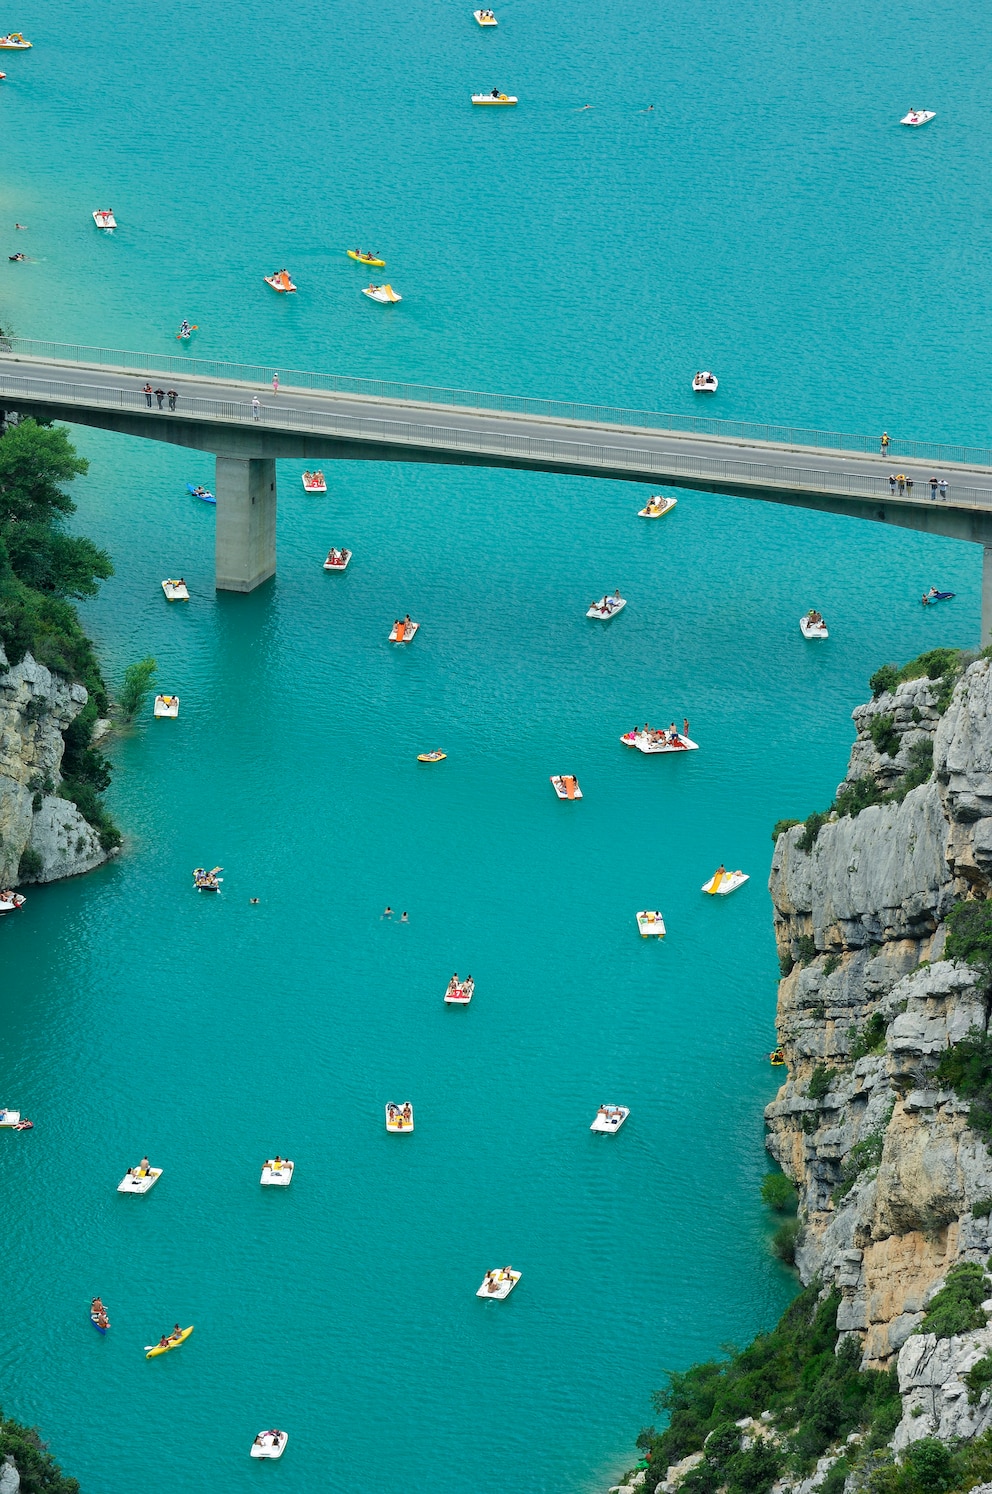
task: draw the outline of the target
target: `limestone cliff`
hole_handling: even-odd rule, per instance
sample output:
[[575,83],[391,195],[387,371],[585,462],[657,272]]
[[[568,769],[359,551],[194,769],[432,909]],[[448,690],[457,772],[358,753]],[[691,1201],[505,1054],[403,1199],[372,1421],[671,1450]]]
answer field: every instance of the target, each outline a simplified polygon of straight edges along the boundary
[[992,1349],[992,1327],[946,1340],[913,1333],[950,1267],[960,1259],[985,1262],[992,1248],[992,1156],[967,1123],[968,1105],[934,1082],[940,1052],[974,1026],[988,1029],[989,1004],[971,967],[943,959],[947,911],[963,897],[992,893],[992,662],[982,659],[967,668],[942,716],[939,684],[924,679],[908,682],[853,712],[857,733],[845,785],[871,778],[877,790],[892,794],[933,744],[933,775],[896,802],[876,803],[857,814],[784,830],[776,842],[770,884],[782,970],[777,1021],[789,1075],[767,1112],[767,1146],[799,1188],[802,1227],[796,1258],[804,1281],[817,1276],[843,1293],[837,1326],[862,1343],[865,1364],[881,1367],[897,1363],[905,1412],[893,1445],[898,1449],[924,1435],[971,1436],[992,1424],[988,1389],[973,1404],[960,1377]]
[[22,882],[46,882],[91,870],[108,858],[97,831],[85,820],[74,804],[58,796],[64,747],[63,734],[87,704],[87,691],[81,684],[65,682],[28,655],[12,668],[0,647],[0,887]]

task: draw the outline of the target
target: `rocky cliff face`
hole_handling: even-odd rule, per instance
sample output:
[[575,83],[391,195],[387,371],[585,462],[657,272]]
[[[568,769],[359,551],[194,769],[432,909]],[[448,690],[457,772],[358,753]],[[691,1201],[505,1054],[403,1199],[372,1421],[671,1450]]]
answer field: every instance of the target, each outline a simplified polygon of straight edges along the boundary
[[64,748],[63,733],[86,705],[88,696],[83,685],[66,683],[28,655],[12,668],[0,647],[0,888],[27,881],[46,882],[88,871],[108,859],[97,834],[72,803],[57,796]]
[[933,776],[897,802],[879,804],[822,825],[810,849],[803,826],[778,836],[770,881],[782,968],[777,1027],[789,1075],[766,1114],[768,1148],[799,1187],[803,1225],[796,1261],[806,1282],[817,1276],[843,1293],[838,1326],[861,1342],[866,1365],[898,1367],[905,1412],[894,1442],[897,1450],[923,1435],[970,1436],[992,1425],[988,1390],[972,1405],[960,1376],[992,1350],[992,1327],[948,1340],[914,1332],[951,1265],[962,1259],[985,1262],[992,1248],[992,1156],[967,1124],[968,1105],[935,1084],[934,1071],[943,1048],[989,1021],[989,1004],[971,967],[943,959],[947,911],[962,897],[992,892],[992,663],[983,659],[969,666],[942,717],[937,686],[925,679],[910,682],[853,712],[858,732],[845,784],[871,777],[882,791],[897,789],[928,738],[933,744]]

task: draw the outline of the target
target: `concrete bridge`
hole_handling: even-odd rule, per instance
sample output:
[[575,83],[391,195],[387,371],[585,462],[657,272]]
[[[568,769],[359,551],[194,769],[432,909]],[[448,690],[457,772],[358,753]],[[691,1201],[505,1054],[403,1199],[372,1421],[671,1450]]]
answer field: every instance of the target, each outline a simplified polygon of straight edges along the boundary
[[[276,459],[407,461],[510,468],[597,477],[713,492],[846,515],[972,542],[983,545],[982,644],[992,641],[992,450],[894,440],[884,456],[876,438],[713,419],[707,415],[677,416],[297,372],[280,374],[276,393],[270,368],[0,337],[0,408],[122,432],[211,452],[216,456],[216,587],[248,592],[275,573]],[[178,394],[175,411],[142,392],[145,384]],[[932,477],[946,480],[946,496],[932,497]],[[893,491],[888,478],[893,472],[910,480]]]

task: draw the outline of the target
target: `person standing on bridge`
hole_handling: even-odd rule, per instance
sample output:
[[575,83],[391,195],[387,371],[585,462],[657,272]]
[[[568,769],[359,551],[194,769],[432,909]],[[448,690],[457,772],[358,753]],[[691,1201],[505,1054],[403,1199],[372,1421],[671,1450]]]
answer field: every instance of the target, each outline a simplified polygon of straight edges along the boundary
[[175,411],[177,406],[178,394],[174,389],[167,390],[167,396],[170,410]]
[[279,385],[279,377],[277,373],[274,373],[272,381],[273,389],[273,393],[276,394],[278,393]]
[[165,396],[165,392],[162,388],[158,388],[154,391],[157,401],[159,410],[163,410],[163,400]]
[[890,488],[890,492],[894,497],[897,478],[895,474],[890,474],[888,481]]
[[145,394],[147,407],[151,408],[153,391],[151,384],[147,382],[142,391]]
[[252,400],[251,409],[252,407],[252,416],[255,421],[260,420],[260,403],[258,397],[254,396]]
[[947,500],[948,484],[946,479],[940,479],[939,486],[940,496],[942,500]]
[[938,480],[934,475],[929,481],[931,500],[936,501],[938,488]]
[[881,438],[880,449],[882,455],[886,455],[888,451],[890,440],[888,433],[883,431]]

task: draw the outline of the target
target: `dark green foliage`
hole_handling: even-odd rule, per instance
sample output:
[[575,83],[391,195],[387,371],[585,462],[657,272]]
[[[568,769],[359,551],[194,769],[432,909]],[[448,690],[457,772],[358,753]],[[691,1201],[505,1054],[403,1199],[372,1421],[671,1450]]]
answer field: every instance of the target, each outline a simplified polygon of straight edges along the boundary
[[814,846],[820,830],[827,821],[829,815],[822,813],[814,813],[807,817],[804,823],[804,833],[798,840],[797,844],[800,849],[808,853],[812,852]]
[[938,1084],[952,1089],[961,1098],[971,1101],[967,1123],[983,1138],[992,1139],[992,1037],[974,1026],[966,1036],[943,1052],[933,1076]]
[[783,978],[787,977],[791,973],[795,963],[789,950],[785,949],[779,956],[779,965],[780,973]]
[[831,954],[824,959],[823,971],[824,976],[831,976],[839,966],[841,962],[838,956]]
[[118,709],[123,721],[131,722],[143,705],[151,689],[157,669],[156,659],[149,656],[127,667],[121,688],[118,694]]
[[845,783],[838,792],[834,807],[841,816],[856,817],[863,809],[885,802],[886,796],[876,783],[873,777],[869,774],[852,783]]
[[785,1222],[776,1230],[772,1238],[772,1249],[777,1258],[785,1264],[790,1266],[794,1265],[796,1246],[801,1226],[797,1218]]
[[772,832],[772,836],[773,842],[777,841],[778,837],[787,830],[802,822],[797,819],[785,818],[777,821],[774,826]]
[[953,1457],[950,1448],[937,1438],[927,1437],[912,1443],[906,1452],[904,1462],[922,1494],[944,1494],[953,1487],[954,1479]]
[[[838,1292],[819,1302],[819,1286],[815,1282],[794,1301],[775,1329],[724,1361],[699,1364],[682,1373],[670,1373],[668,1386],[656,1396],[656,1408],[669,1414],[667,1429],[643,1433],[637,1444],[650,1455],[645,1494],[652,1494],[670,1464],[693,1452],[704,1449],[705,1460],[684,1484],[687,1494],[714,1494],[724,1486],[738,1494],[765,1494],[777,1476],[806,1473],[832,1442],[846,1438],[853,1430],[864,1430],[869,1447],[879,1445],[891,1436],[901,1411],[896,1374],[859,1371],[859,1345],[852,1343],[836,1355]],[[784,1442],[779,1449],[761,1442],[742,1454],[737,1419],[760,1416],[765,1409],[771,1411]]]
[[882,666],[870,677],[869,684],[872,691],[873,698],[877,698],[884,693],[894,691],[899,683],[899,669],[890,663]]
[[992,1212],[992,1198],[986,1198],[975,1202],[972,1208],[972,1213],[975,1218],[981,1218],[988,1217]]
[[967,1372],[962,1377],[968,1388],[968,1398],[970,1404],[975,1405],[980,1401],[983,1391],[992,1386],[992,1355],[986,1355],[981,1359]]
[[28,845],[21,854],[18,867],[18,881],[24,881],[39,874],[43,867],[43,861],[39,852]]
[[931,1300],[926,1316],[916,1332],[934,1334],[939,1338],[947,1338],[985,1326],[987,1319],[980,1305],[992,1290],[992,1283],[981,1266],[973,1262],[960,1262],[947,1273],[945,1285]]
[[767,1206],[778,1212],[793,1212],[797,1205],[797,1192],[791,1180],[784,1173],[769,1173],[764,1178],[761,1189],[762,1200]]
[[947,919],[948,934],[944,952],[948,958],[964,960],[979,969],[987,979],[992,978],[992,901],[965,901],[957,904],[950,910]]
[[818,1110],[808,1111],[802,1113],[800,1122],[803,1132],[808,1135],[812,1135],[818,1130],[821,1123],[821,1116]]
[[817,952],[813,935],[801,935],[796,940],[796,954],[798,963],[803,966],[810,964],[816,958]]
[[872,1476],[868,1486],[871,1494],[946,1494],[953,1490],[970,1490],[978,1484],[992,1480],[992,1432],[978,1438],[946,1445],[933,1438],[922,1438],[907,1449],[902,1465],[891,1463],[878,1469]]
[[854,1145],[843,1163],[841,1180],[833,1191],[832,1197],[835,1204],[839,1203],[851,1190],[861,1174],[880,1165],[884,1142],[884,1131],[881,1130],[870,1134]]
[[4,1418],[0,1411],[0,1464],[9,1453],[20,1475],[21,1494],[79,1494],[79,1485],[76,1479],[65,1476],[48,1451],[36,1429],[24,1427],[12,1419]]
[[878,752],[892,758],[897,755],[900,745],[900,734],[895,730],[894,719],[890,714],[873,717],[870,727],[870,733],[873,744]]
[[875,1011],[852,1042],[850,1057],[852,1062],[871,1053],[882,1046],[885,1040],[887,1027],[885,1019],[881,1012]]
[[837,1073],[836,1069],[826,1067],[823,1063],[816,1065],[810,1079],[807,1091],[808,1098],[819,1101],[826,1096]]

